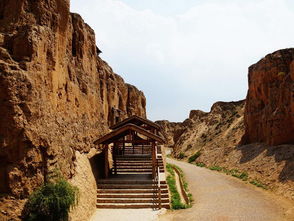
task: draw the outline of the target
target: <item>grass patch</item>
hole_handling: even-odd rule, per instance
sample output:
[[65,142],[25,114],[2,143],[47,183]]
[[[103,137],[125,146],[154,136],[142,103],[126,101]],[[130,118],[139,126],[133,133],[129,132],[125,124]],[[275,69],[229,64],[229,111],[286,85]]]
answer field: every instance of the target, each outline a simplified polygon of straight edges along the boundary
[[201,167],[205,167],[211,170],[218,171],[237,178],[242,180],[243,181],[249,181],[249,183],[261,188],[262,188],[266,190],[269,188],[264,184],[257,180],[251,180],[247,172],[241,171],[240,171],[237,169],[232,169],[230,170],[225,167],[223,167],[215,165],[208,167],[203,163],[197,163],[194,165]]
[[186,205],[181,202],[181,199],[176,187],[176,184],[175,177],[171,175],[168,175],[167,178],[167,182],[169,186],[169,189],[171,193],[171,201],[172,209],[176,210],[181,209],[185,209],[186,207]]
[[206,164],[201,162],[196,162],[196,164],[195,165],[199,167],[206,167]]
[[219,166],[214,165],[214,166],[207,167],[211,170],[222,171],[223,168]]
[[267,190],[268,188],[266,185],[257,180],[251,180],[250,183],[251,184],[256,186]]
[[189,192],[188,185],[188,184],[185,178],[183,170],[179,167],[175,165],[169,165],[172,167],[176,168],[180,173],[180,177],[183,183],[183,185],[185,192]]
[[247,181],[248,179],[248,173],[246,172],[240,172],[236,174],[232,174],[232,176],[233,176],[240,179],[244,181]]
[[169,174],[167,177],[167,183],[169,187],[171,194],[171,205],[173,210],[183,209],[191,207],[191,205],[190,204],[186,204],[181,202],[181,198],[176,186],[175,173],[174,168],[175,168],[180,172],[179,175],[183,183],[183,187],[188,196],[190,202],[194,201],[193,200],[192,194],[188,193],[188,184],[185,179],[184,174],[181,168],[175,165],[167,163],[166,166],[167,170]]
[[197,152],[188,158],[188,162],[191,163],[195,161],[199,156],[200,158],[201,153],[202,152],[198,151]]
[[175,173],[173,169],[171,164],[167,163],[166,166],[166,168],[169,174],[171,174],[174,178],[175,174]]

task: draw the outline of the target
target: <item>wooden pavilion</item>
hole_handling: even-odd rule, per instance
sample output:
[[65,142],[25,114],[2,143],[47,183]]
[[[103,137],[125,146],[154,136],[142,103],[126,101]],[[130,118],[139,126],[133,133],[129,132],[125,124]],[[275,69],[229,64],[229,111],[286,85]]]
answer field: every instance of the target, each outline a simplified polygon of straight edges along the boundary
[[[112,143],[112,152],[111,150],[113,161],[113,174],[117,174],[117,164],[116,160],[118,156],[129,154],[133,155],[137,154],[138,155],[151,154],[152,160],[152,177],[154,178],[156,175],[157,166],[156,165],[156,153],[159,152],[157,146],[165,143],[164,139],[159,135],[161,133],[159,131],[160,127],[156,124],[151,121],[141,118],[137,116],[133,116],[111,127],[112,131],[94,142],[97,145],[103,145],[103,148],[107,150]],[[105,177],[108,177],[110,171],[109,164],[109,152],[105,150]]]
[[97,187],[97,208],[170,208],[169,203],[169,196],[165,176],[159,175],[164,172],[164,163],[160,145],[166,143],[160,132],[160,127],[152,121],[137,116],[133,116],[115,124],[111,127],[112,131],[94,142],[97,145],[102,145],[104,152],[104,179],[99,179]]

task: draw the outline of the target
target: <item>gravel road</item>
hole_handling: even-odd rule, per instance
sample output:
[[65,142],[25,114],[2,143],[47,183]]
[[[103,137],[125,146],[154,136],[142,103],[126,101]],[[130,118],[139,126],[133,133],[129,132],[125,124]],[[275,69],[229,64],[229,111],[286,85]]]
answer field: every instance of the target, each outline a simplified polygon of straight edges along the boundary
[[252,185],[243,182],[233,177],[203,168],[197,167],[194,165],[183,162],[181,162],[171,159],[167,159],[167,163],[172,163],[180,167],[184,172],[189,185],[190,192],[193,194],[194,200],[193,207],[188,209],[169,212],[161,216],[159,220],[164,221],[239,221],[279,221],[288,220],[294,221],[293,211],[294,203],[283,198],[280,198],[272,194],[268,191],[263,190]]

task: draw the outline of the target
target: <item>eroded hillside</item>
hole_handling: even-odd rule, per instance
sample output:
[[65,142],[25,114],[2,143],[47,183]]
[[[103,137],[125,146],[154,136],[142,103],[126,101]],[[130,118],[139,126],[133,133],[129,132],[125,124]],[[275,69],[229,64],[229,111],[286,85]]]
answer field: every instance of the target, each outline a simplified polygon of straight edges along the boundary
[[[53,168],[59,168],[66,178],[81,181],[77,176],[76,169],[80,165],[76,158],[83,154],[87,153],[94,147],[93,140],[108,131],[108,126],[118,120],[134,114],[145,117],[145,109],[146,101],[143,93],[133,86],[125,83],[121,77],[113,72],[106,62],[99,57],[100,50],[96,46],[94,32],[83,20],[80,16],[69,12],[69,0],[39,0],[35,1],[25,0],[1,0],[0,5],[0,156],[0,190],[2,198],[1,205],[1,214],[11,218],[16,217],[20,214],[23,200],[37,187],[43,183],[49,171]],[[95,190],[90,189],[91,184],[84,183],[90,195],[84,195],[92,201],[81,201],[85,204],[84,218],[88,216],[91,211],[87,211],[87,206],[95,209]],[[91,176],[91,168],[85,167],[80,176]],[[90,178],[81,182],[89,182]]]
[[213,105],[210,112],[206,113],[201,111],[191,111],[189,118],[181,123],[171,123],[167,121],[162,121],[158,122],[163,127],[170,146],[173,148],[173,155],[176,157],[189,157],[199,151],[201,154],[195,161],[199,163],[204,163],[208,166],[216,165],[230,169],[237,169],[248,173],[251,179],[257,180],[267,186],[274,191],[289,198],[294,199],[294,131],[293,127],[294,123],[294,94],[293,90],[294,80],[294,49],[283,49],[268,55],[249,68],[249,89],[245,102],[218,102]]

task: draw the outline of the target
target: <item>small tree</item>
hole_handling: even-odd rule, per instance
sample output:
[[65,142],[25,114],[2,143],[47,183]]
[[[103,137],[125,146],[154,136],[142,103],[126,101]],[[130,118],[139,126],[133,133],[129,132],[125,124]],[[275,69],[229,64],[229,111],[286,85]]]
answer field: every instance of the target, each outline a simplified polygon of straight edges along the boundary
[[39,220],[46,221],[68,221],[68,214],[71,208],[77,205],[78,199],[78,188],[72,185],[67,181],[58,173],[55,171],[48,181],[39,188],[32,193],[27,202],[25,207],[24,214],[24,220],[29,221],[35,221]]

